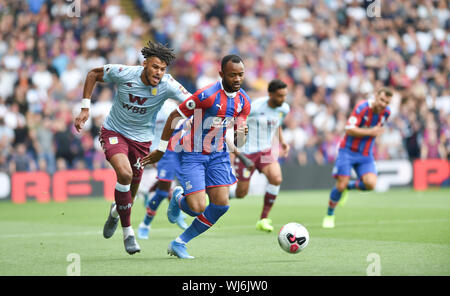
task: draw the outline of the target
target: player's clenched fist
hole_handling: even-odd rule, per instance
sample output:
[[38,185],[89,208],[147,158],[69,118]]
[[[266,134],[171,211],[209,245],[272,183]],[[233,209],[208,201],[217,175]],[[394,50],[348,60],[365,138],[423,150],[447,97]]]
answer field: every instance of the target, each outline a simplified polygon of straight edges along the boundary
[[78,133],[79,132],[80,132],[82,128],[83,128],[85,123],[89,117],[89,109],[82,109],[80,113],[75,119],[74,125]]
[[246,140],[246,136],[248,133],[248,127],[246,124],[242,124],[237,126],[235,133],[235,146],[239,147],[239,148],[243,146],[245,144]]
[[159,150],[154,150],[149,154],[144,157],[141,162],[141,165],[144,166],[148,164],[153,164],[157,162],[163,157],[164,154],[165,153]]

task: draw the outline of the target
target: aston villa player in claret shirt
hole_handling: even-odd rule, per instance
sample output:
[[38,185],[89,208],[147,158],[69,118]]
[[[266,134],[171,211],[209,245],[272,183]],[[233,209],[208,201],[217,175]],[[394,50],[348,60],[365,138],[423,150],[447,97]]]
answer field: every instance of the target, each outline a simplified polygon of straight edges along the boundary
[[134,232],[130,222],[131,208],[143,174],[143,168],[140,163],[141,159],[149,153],[151,144],[154,137],[154,129],[157,114],[166,100],[170,98],[183,102],[190,95],[181,84],[174,80],[171,75],[165,73],[167,68],[175,58],[173,50],[158,43],[149,42],[141,51],[145,59],[143,66],[131,66],[115,64],[110,64],[90,70],[85,80],[81,110],[74,123],[77,131],[81,131],[89,116],[90,99],[96,82],[108,82],[114,84],[117,88],[111,109],[102,126],[99,139],[107,159],[115,171],[117,176],[114,195],[115,201],[111,206],[103,231],[104,238],[112,237],[120,220],[123,231],[124,245],[127,253],[132,254],[139,252],[140,248],[136,241]]

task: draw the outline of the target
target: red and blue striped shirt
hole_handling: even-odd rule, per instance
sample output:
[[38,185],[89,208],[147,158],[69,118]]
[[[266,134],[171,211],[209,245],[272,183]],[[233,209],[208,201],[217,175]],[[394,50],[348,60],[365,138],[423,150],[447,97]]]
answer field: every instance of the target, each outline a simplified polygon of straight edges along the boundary
[[200,89],[178,106],[178,110],[181,115],[187,118],[193,116],[190,131],[185,134],[181,140],[180,144],[182,144],[184,151],[191,152],[202,152],[206,154],[216,151],[226,151],[226,144],[224,140],[227,129],[233,126],[235,130],[238,125],[245,124],[251,109],[251,101],[245,91],[241,89],[235,93],[227,95],[223,88],[220,80],[216,82]]
[[[351,115],[347,121],[346,129],[354,127],[366,127],[368,128],[376,126],[379,122],[383,125],[390,115],[391,112],[389,107],[386,107],[383,111],[378,114],[374,113],[371,106],[372,104],[370,100],[364,100],[356,105],[353,110]],[[373,146],[375,142],[373,136],[356,137],[346,134],[341,141],[339,145],[339,149],[346,149],[351,151],[360,153],[365,156],[373,155]]]

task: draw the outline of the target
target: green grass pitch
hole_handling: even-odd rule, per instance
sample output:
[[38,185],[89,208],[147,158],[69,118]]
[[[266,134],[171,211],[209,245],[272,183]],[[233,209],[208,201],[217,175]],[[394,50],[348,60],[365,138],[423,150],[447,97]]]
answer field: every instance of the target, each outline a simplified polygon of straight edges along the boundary
[[[249,196],[244,199],[232,199],[229,211],[209,230],[189,243],[188,252],[197,258],[190,260],[182,260],[166,255],[167,244],[182,232],[177,226],[169,223],[166,216],[167,200],[161,204],[148,240],[139,240],[142,252],[131,256],[124,251],[120,226],[114,236],[108,240],[102,238],[102,229],[110,203],[100,198],[72,198],[69,202],[40,204],[32,201],[20,205],[0,201],[0,275],[66,275],[71,261],[69,254],[79,254],[80,275],[153,275],[164,276],[215,275],[219,276],[260,275],[271,276],[336,275],[365,276],[371,261],[370,253],[379,256],[380,273],[387,276],[406,275],[450,275],[450,191],[446,189],[418,192],[407,190],[392,190],[386,193],[363,193],[351,191],[346,205],[336,209],[336,229],[322,229],[321,224],[328,202],[328,191],[281,191],[270,214],[276,230],[270,234],[255,230],[255,225],[262,207],[262,196]],[[299,222],[308,228],[311,238],[308,246],[303,252],[294,255],[283,252],[277,242],[278,229],[287,222]],[[142,202],[138,201],[132,208],[132,221],[135,231],[145,212]]]

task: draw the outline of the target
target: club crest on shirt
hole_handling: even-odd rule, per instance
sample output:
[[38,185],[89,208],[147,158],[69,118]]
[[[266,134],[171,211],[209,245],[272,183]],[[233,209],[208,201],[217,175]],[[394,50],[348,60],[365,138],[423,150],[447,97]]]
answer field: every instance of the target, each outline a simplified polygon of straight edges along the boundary
[[242,103],[239,102],[237,108],[237,110],[236,110],[238,113],[242,111]]
[[158,92],[158,89],[156,88],[152,88],[151,93],[153,96],[156,96]]
[[186,107],[190,110],[191,110],[195,109],[196,105],[194,100],[190,99],[190,100],[186,102]]

